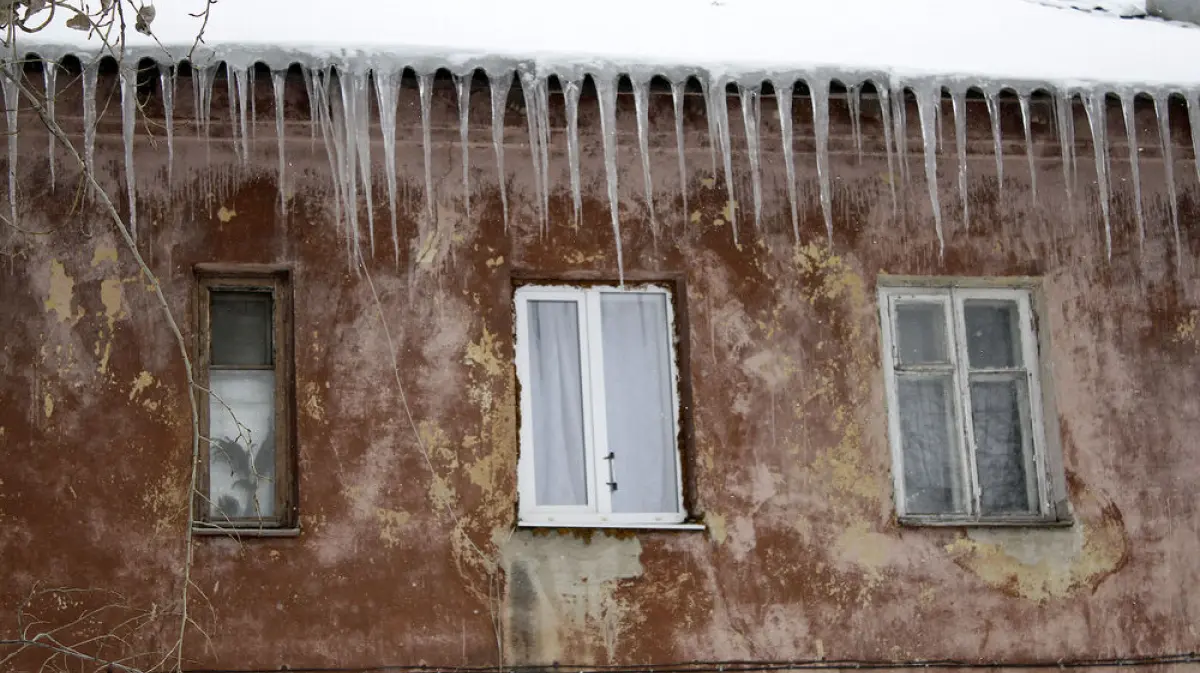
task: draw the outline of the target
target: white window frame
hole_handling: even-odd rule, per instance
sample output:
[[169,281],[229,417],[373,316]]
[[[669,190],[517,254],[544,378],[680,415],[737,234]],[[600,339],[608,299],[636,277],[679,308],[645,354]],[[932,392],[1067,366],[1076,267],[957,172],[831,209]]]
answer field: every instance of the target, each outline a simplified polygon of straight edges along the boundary
[[[518,475],[518,524],[524,526],[661,528],[687,528],[683,497],[683,470],[680,441],[678,348],[679,344],[671,290],[661,285],[590,286],[541,285],[520,285],[515,292],[515,320],[516,369],[520,388],[520,411]],[[671,381],[672,435],[675,439],[676,512],[612,513],[612,491],[606,486],[611,479],[606,418],[602,336],[600,315],[602,295],[633,292],[659,294],[666,298],[667,329],[670,340],[669,374]],[[529,383],[531,367],[527,334],[529,301],[571,301],[578,305],[585,455],[588,505],[558,506],[539,506],[536,499],[536,470],[532,428],[533,398]]]
[[[896,508],[902,522],[922,524],[1001,524],[1066,523],[1066,512],[1058,512],[1054,473],[1062,469],[1059,455],[1051,456],[1045,421],[1046,413],[1042,385],[1039,335],[1036,328],[1032,288],[1011,287],[880,285],[879,297],[889,434],[893,458],[893,472]],[[968,502],[966,513],[913,514],[906,511],[905,474],[897,384],[897,371],[951,373],[954,396],[955,427]],[[1024,372],[1029,393],[1029,422],[1036,489],[1036,511],[1028,513],[983,514],[980,506],[981,492],[978,476],[973,424],[970,418],[971,406],[970,373],[993,371],[1006,374]],[[991,370],[970,369],[963,304],[971,300],[1010,301],[1017,305],[1021,343],[1022,367]],[[895,333],[896,305],[902,303],[939,303],[944,311],[949,364],[899,366],[898,343]]]

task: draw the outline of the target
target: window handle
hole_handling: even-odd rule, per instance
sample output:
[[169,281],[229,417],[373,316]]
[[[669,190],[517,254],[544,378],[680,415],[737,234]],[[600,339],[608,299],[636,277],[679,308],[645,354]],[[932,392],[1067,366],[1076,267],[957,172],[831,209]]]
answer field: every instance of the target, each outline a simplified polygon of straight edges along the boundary
[[609,486],[610,491],[614,492],[618,490],[618,485],[615,478],[613,467],[613,461],[615,457],[614,453],[610,451],[603,459],[608,461],[609,480],[605,483]]

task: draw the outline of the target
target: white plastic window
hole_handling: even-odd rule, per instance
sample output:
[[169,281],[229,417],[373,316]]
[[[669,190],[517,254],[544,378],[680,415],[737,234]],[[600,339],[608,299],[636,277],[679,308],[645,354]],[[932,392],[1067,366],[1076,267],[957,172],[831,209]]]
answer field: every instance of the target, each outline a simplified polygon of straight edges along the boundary
[[520,524],[534,526],[667,526],[684,521],[679,447],[678,397],[674,321],[669,290],[652,285],[633,288],[600,287],[524,286],[516,290],[516,362],[520,388],[520,456],[518,468]]
[[895,469],[895,488],[899,515],[913,520],[1038,521],[1054,517],[1049,491],[1037,348],[1028,289],[928,288],[884,288],[880,291],[890,431]]

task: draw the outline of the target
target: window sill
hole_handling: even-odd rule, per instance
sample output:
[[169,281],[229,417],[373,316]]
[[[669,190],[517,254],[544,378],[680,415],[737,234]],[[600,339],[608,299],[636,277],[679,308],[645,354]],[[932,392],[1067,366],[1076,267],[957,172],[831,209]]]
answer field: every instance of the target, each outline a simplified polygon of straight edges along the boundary
[[285,528],[254,528],[220,527],[194,527],[191,534],[195,537],[223,537],[246,538],[294,538],[300,536],[301,532],[300,527]]
[[571,528],[594,529],[627,529],[650,530],[697,531],[702,531],[706,529],[705,525],[700,523],[655,523],[651,522],[645,523],[630,523],[591,521],[590,522],[574,521],[522,521],[517,524],[518,528]]
[[969,527],[982,528],[986,527],[995,528],[1068,528],[1074,525],[1074,518],[1054,519],[984,519],[908,516],[901,516],[897,519],[902,526],[911,527]]

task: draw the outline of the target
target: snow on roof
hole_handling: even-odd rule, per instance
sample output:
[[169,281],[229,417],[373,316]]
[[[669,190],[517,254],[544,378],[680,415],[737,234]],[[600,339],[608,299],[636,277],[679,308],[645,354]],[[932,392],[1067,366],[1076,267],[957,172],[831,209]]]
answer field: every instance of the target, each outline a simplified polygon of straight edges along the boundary
[[[608,0],[603,3],[564,3],[560,0],[439,0],[435,2],[384,0],[254,0],[214,3],[196,60],[222,59],[239,66],[261,61],[279,69],[290,64],[468,69],[532,64],[542,72],[621,71],[664,74],[700,72],[739,78],[825,71],[902,79],[927,77],[1013,84],[1155,88],[1200,87],[1200,28],[1151,19],[1125,20],[1117,15],[1135,13],[1145,0],[689,0]],[[172,0],[158,4],[153,39],[129,30],[127,47],[132,56],[179,59],[189,54],[202,20],[189,14],[202,11],[206,0]],[[23,38],[19,48],[48,57],[96,52],[102,43],[64,25],[68,16],[60,15],[44,31]],[[1116,13],[1072,11],[1061,7],[1090,5],[1110,9]]]

